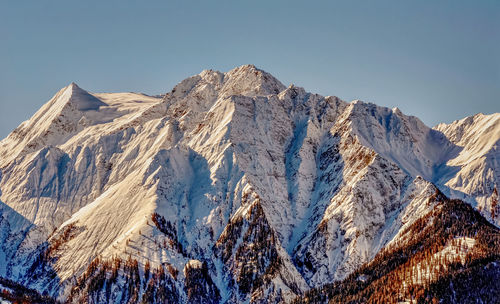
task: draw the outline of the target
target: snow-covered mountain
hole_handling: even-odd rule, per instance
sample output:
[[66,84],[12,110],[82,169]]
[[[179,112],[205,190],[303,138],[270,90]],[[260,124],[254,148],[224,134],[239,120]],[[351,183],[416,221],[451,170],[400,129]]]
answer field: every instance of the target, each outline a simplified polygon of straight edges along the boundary
[[398,108],[390,109],[359,101],[346,102],[332,96],[324,97],[294,86],[286,87],[271,75],[248,64],[225,73],[208,70],[182,81],[162,98],[133,93],[89,93],[73,83],[61,90],[29,120],[23,123],[0,143],[0,275],[62,300],[77,302],[187,302],[200,303],[264,301],[270,302],[289,301],[313,287],[344,278],[363,264],[372,260],[381,249],[400,240],[406,228],[433,210],[438,192],[465,200],[478,209],[491,223],[500,224],[498,207],[500,114],[479,115],[430,129],[416,117],[406,116]]

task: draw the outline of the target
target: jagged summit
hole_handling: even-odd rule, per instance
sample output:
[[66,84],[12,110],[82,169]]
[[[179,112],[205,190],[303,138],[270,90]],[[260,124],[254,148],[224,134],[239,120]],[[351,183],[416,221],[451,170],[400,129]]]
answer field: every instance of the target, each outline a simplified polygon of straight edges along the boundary
[[260,95],[266,95],[277,94],[285,89],[284,85],[272,75],[262,70],[257,68],[253,65],[244,65],[233,69],[225,73],[210,71],[204,71],[199,75],[208,81],[211,81],[206,77],[209,75],[217,75],[219,83],[222,85],[221,92],[223,96],[238,95],[247,95],[251,96]]
[[277,94],[282,91],[286,88],[280,81],[270,74],[264,71],[257,68],[253,65],[244,65],[231,70],[225,74],[228,79],[228,82],[231,84],[242,87],[244,89],[254,88],[254,93],[257,95],[262,95]]

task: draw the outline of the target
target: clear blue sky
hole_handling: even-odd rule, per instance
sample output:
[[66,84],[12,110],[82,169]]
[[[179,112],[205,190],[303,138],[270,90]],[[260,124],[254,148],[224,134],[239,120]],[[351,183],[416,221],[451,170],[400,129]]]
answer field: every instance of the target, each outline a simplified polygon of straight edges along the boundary
[[398,106],[404,113],[418,116],[430,126],[442,121],[449,122],[478,112],[489,113],[500,112],[500,1],[271,1],[10,1],[0,0],[0,138],[4,137],[24,120],[28,118],[62,87],[74,81],[87,90],[95,92],[134,91],[155,94],[167,92],[179,81],[204,69],[228,70],[239,65],[250,63],[273,74],[286,85],[293,83],[311,92],[337,96],[346,100],[359,99],[390,107]]

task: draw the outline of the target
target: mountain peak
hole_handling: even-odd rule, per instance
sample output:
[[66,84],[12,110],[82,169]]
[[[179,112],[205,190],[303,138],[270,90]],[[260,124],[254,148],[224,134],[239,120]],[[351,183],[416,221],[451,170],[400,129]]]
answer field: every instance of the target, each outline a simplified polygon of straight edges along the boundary
[[[335,97],[324,97],[293,85],[287,88],[272,75],[252,65],[244,65],[225,72],[206,70],[182,81],[161,99],[128,93],[89,93],[73,82],[62,89],[31,118],[0,143],[0,244],[0,276],[7,276],[67,302],[166,302],[245,303],[252,301],[272,303],[289,302],[310,288],[345,278],[364,262],[370,262],[385,245],[407,245],[413,255],[413,222],[421,228],[421,218],[432,212],[444,195],[456,191],[464,197],[473,199],[492,222],[499,224],[497,204],[500,114],[479,116],[470,125],[449,125],[442,133],[428,128],[415,117],[407,116],[400,111],[357,100],[349,104]],[[368,283],[374,272],[359,272],[354,278],[360,276]],[[6,210],[3,205],[20,214],[14,221]],[[206,299],[196,298],[202,289]]]
[[63,93],[62,95],[64,100],[72,104],[80,111],[98,110],[102,106],[106,106],[106,104],[99,99],[78,86],[75,82],[71,82],[67,87],[63,88]]
[[248,64],[233,69],[226,73],[225,74],[226,83],[225,86],[232,94],[251,95],[266,95],[277,94],[286,89],[286,88],[280,81],[270,74],[252,65]]
[[265,72],[262,70],[258,69],[255,65],[251,64],[245,64],[232,69],[227,73],[236,72]]
[[402,114],[402,112],[398,107],[394,107],[393,109],[392,107],[392,112],[397,114],[400,115]]
[[250,64],[246,64],[232,69],[226,73],[226,75],[235,77],[236,76],[244,76],[248,77],[257,76],[266,76],[266,80],[271,80],[275,82],[280,82],[275,77],[263,70],[258,68],[254,65]]

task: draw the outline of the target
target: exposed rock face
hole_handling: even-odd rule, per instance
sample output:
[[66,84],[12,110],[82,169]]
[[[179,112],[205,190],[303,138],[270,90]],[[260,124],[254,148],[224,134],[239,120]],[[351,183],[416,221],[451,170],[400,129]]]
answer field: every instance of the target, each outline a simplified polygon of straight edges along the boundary
[[[176,300],[201,303],[230,302],[288,301],[312,287],[344,278],[386,246],[400,237],[400,231],[431,211],[434,205],[429,199],[439,189],[448,195],[465,198],[493,223],[499,223],[496,200],[500,171],[497,157],[500,134],[499,114],[477,116],[431,129],[415,118],[401,112],[358,101],[347,103],[335,97],[324,97],[294,86],[286,87],[271,75],[249,64],[227,72],[205,71],[183,81],[161,98],[132,93],[89,93],[73,84],[61,90],[29,120],[23,123],[0,143],[0,238],[0,275],[14,280],[63,300],[105,302]],[[31,270],[39,275],[34,278],[26,274]]]

